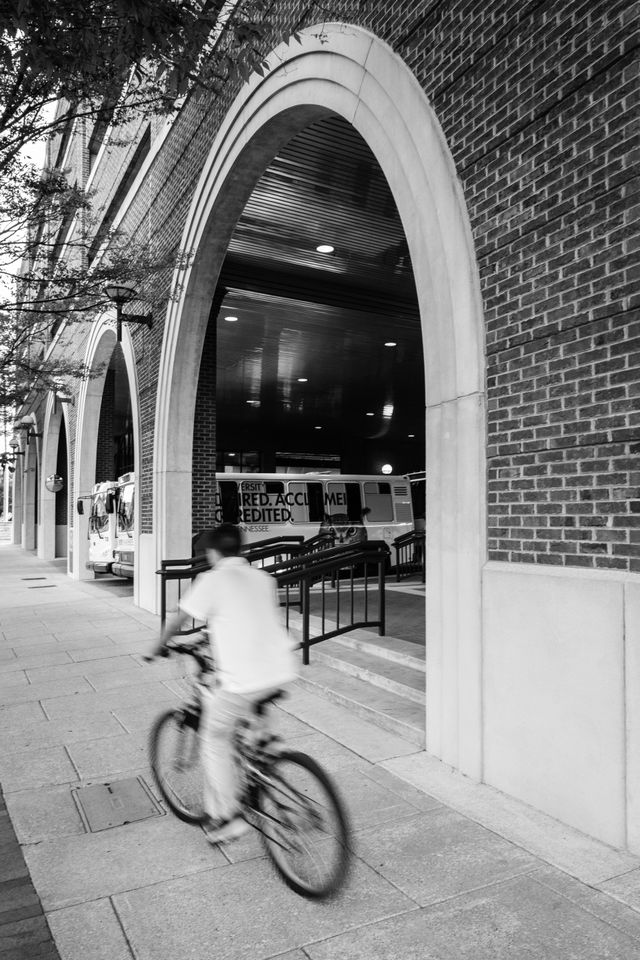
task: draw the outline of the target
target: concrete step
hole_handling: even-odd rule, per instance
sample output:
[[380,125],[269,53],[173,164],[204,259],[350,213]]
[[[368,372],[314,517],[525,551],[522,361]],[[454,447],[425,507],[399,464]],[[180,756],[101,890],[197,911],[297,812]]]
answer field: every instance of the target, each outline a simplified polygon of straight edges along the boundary
[[335,638],[330,642],[342,645],[347,648],[359,650],[404,666],[419,670],[424,674],[426,669],[425,662],[425,647],[402,639],[388,636],[378,636],[370,631],[362,630],[357,630]]
[[311,665],[302,668],[298,680],[299,685],[313,693],[349,709],[357,716],[374,723],[381,728],[397,735],[420,747],[425,746],[425,706],[389,690],[357,678],[318,661],[314,656],[315,651],[311,648]]
[[339,643],[335,639],[322,642],[312,649],[311,657],[313,662],[319,662],[334,669],[411,700],[416,703],[425,705],[425,675],[422,662],[418,661],[418,668],[414,667],[411,661],[403,663],[384,658],[369,650],[363,650],[344,643]]

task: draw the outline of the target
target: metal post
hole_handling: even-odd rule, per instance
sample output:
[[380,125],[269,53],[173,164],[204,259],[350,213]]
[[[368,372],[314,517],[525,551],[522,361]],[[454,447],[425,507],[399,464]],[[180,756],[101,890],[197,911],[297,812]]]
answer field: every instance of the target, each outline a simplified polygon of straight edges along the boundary
[[163,628],[165,624],[166,618],[166,579],[165,572],[166,571],[162,570],[158,572],[161,577],[161,627]]
[[384,636],[386,627],[385,588],[385,556],[381,554],[378,559],[378,578],[379,600],[379,614],[378,618],[380,622],[379,631],[379,636]]
[[309,582],[307,578],[301,579],[302,588],[302,638],[303,660],[304,666],[309,665],[309,652],[310,626],[309,621],[310,613]]

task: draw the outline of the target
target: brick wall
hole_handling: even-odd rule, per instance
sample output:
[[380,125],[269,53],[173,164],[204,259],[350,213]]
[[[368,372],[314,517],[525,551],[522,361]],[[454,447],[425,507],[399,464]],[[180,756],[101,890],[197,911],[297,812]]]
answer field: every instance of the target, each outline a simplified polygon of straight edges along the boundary
[[[466,200],[476,251],[486,321],[488,432],[488,546],[491,559],[640,570],[640,321],[636,288],[639,273],[630,256],[638,249],[637,157],[638,53],[634,3],[587,0],[517,2],[513,0],[431,0],[423,3],[373,0],[340,4],[343,20],[365,26],[393,47],[421,82],[449,143]],[[217,103],[187,101],[124,222],[125,230],[153,240],[159,255],[177,248],[195,185],[220,122],[238,87],[231,84]],[[153,434],[164,309],[169,271],[155,284],[154,329],[133,332],[140,382],[142,530],[151,531]],[[213,412],[204,413],[203,386],[197,407],[207,434],[194,437],[194,529],[207,522]],[[303,5],[284,2],[276,7],[277,26],[298,24]],[[120,165],[115,152],[109,160],[114,174]]]
[[96,483],[114,479],[114,435],[113,422],[115,375],[114,370],[108,370],[106,374],[100,414],[97,441],[96,464],[96,474],[95,479]]
[[200,366],[196,399],[193,445],[192,507],[192,530],[194,537],[206,528],[214,525],[214,500],[216,489],[215,477],[216,461],[216,324],[210,321],[204,343]]

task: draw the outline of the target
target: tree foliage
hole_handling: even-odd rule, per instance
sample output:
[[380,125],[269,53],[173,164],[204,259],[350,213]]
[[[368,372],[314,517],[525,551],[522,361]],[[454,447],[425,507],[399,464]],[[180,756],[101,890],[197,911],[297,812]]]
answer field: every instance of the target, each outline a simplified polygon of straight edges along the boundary
[[[66,358],[62,344],[53,356],[47,349],[58,330],[76,319],[90,318],[108,305],[102,288],[107,281],[134,281],[146,293],[154,288],[153,279],[171,267],[167,257],[160,259],[113,230],[104,235],[106,254],[92,261],[88,252],[100,219],[92,209],[92,197],[57,168],[40,171],[24,160],[24,149],[42,140],[60,142],[83,119],[96,128],[123,130],[134,115],[174,112],[193,90],[218,95],[230,79],[247,79],[252,71],[266,71],[265,52],[287,36],[277,34],[277,0],[0,0],[0,407],[20,403],[31,389],[49,389],[61,376],[87,376],[81,364]],[[330,16],[330,10],[314,0],[304,10],[308,22]]]

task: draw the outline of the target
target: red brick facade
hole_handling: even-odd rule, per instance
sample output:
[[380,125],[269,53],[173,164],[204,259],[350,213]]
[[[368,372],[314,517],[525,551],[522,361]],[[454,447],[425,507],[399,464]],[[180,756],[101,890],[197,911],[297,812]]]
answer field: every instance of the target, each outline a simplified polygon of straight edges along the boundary
[[[392,47],[419,79],[444,131],[465,196],[476,252],[486,327],[488,553],[491,559],[640,571],[640,327],[637,266],[632,266],[639,244],[637,182],[638,55],[636,9],[632,3],[582,0],[567,3],[457,0],[418,3],[373,1],[343,4],[345,20],[369,29]],[[177,118],[122,224],[127,231],[152,240],[159,255],[178,247],[193,192],[218,127],[239,87],[231,85],[217,103],[189,100]],[[153,330],[135,329],[141,420],[141,531],[152,529],[152,466],[157,383],[163,333],[163,311],[155,306]],[[215,414],[209,360],[201,363],[194,443],[193,530],[210,522],[215,440]],[[98,183],[105,211],[135,148],[134,142],[124,152],[115,150]],[[278,6],[281,25],[297,26],[304,5],[288,2]]]

